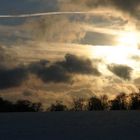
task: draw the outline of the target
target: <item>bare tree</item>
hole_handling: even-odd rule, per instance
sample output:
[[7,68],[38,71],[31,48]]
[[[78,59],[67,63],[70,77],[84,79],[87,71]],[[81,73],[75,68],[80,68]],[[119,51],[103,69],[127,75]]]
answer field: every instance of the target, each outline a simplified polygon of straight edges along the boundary
[[140,93],[134,93],[130,94],[130,109],[133,110],[140,110]]
[[76,99],[75,97],[73,100],[73,104],[72,107],[73,105],[72,110],[75,111],[82,111],[86,110],[85,105],[85,99],[81,98]]
[[107,95],[104,95],[100,96],[100,99],[102,104],[103,110],[109,110],[109,100],[108,102],[109,99]]
[[98,110],[103,110],[104,109],[101,101],[97,96],[93,96],[95,97],[91,97],[88,102],[88,109],[89,111]]
[[121,93],[117,96],[116,97],[115,99],[110,101],[111,104],[110,109],[111,110],[126,110],[127,108],[127,97],[125,93]]
[[64,111],[68,110],[66,105],[65,105],[60,101],[56,101],[56,103],[51,105],[48,109],[48,111],[53,111],[51,112],[56,111]]

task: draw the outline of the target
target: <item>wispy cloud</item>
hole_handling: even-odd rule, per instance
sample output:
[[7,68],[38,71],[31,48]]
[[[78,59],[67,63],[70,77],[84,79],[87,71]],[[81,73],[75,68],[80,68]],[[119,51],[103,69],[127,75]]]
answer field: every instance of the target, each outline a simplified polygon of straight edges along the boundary
[[99,15],[99,12],[89,11],[67,11],[65,12],[50,12],[40,13],[26,14],[11,15],[0,15],[0,18],[20,18],[35,17],[41,16],[54,15],[65,15],[80,14],[88,14],[86,15],[98,13]]

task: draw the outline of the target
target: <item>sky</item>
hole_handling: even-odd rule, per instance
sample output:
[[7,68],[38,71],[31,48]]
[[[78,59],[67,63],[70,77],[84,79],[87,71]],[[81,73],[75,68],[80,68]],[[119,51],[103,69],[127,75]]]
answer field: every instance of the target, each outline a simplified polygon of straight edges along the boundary
[[122,92],[127,94],[139,91],[140,83],[140,1],[138,0],[67,0],[11,0],[0,0],[0,81],[0,96],[7,99],[14,101],[21,99],[27,99],[33,101],[40,101],[45,107],[56,101],[62,101],[66,104],[71,104],[73,98],[88,98],[94,95],[100,96],[106,94],[110,97],[112,97]]

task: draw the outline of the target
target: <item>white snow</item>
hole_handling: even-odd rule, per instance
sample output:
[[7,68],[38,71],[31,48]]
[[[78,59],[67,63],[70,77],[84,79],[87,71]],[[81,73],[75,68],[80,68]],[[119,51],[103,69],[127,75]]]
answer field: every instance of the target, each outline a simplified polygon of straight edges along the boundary
[[95,112],[58,112],[36,113],[1,113],[0,116],[0,140],[139,140],[140,138],[140,112],[138,111],[99,111]]

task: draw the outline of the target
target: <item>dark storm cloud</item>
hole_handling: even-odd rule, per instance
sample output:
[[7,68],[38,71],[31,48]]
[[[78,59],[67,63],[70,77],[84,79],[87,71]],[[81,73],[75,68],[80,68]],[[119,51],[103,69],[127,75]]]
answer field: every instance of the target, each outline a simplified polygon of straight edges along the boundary
[[87,74],[91,75],[89,74],[93,75],[91,74],[98,76],[100,75],[100,73],[97,69],[93,67],[92,63],[93,62],[89,59],[78,57],[76,55],[68,54],[65,56],[65,60],[61,62],[58,62],[56,63],[66,69],[66,71],[71,72],[69,73],[83,74]]
[[22,67],[13,68],[15,69],[0,68],[0,89],[4,89],[14,87],[20,86],[24,80],[25,81],[27,78],[27,70],[21,66]]
[[132,68],[128,66],[124,65],[123,65],[112,64],[108,66],[108,69],[117,76],[125,80],[130,80],[131,78],[131,76]]
[[26,66],[26,67],[22,65],[14,68],[10,68],[4,67],[4,66],[0,68],[0,89],[6,89],[8,88],[20,86],[25,80],[28,80],[28,76],[31,74],[33,74],[37,76],[39,78],[45,83],[53,82],[56,83],[72,82],[73,76],[76,76],[77,74],[88,75],[99,76],[101,75],[97,68],[93,67],[92,62],[92,60],[75,56],[76,55],[68,54],[67,53],[64,60],[51,63],[50,62],[46,60],[42,60],[38,62],[34,62]]
[[28,68],[30,72],[36,75],[45,82],[66,82],[70,81],[71,77],[69,74],[68,75],[64,68],[55,63],[51,64],[49,64],[49,61],[43,60],[42,60],[38,62],[31,63]]
[[46,65],[45,61],[44,63],[40,62],[36,64],[35,63],[30,65],[29,68],[30,71],[35,74],[45,82],[56,82],[54,83],[61,82],[70,82],[72,79],[73,75],[79,74],[90,75],[99,76],[101,75],[99,71],[95,68],[93,67],[92,62],[90,59],[81,58],[71,54],[67,54],[65,57],[65,60],[61,61],[58,61],[52,64],[51,64]]
[[38,62],[32,62],[28,67],[30,72],[33,73],[37,74],[43,69],[46,67],[48,67],[46,66],[50,63],[49,62],[48,60],[41,60]]
[[39,70],[38,76],[45,82],[52,82],[56,83],[63,82],[70,82],[72,77],[71,77],[69,73],[67,73],[67,71],[62,67],[61,66],[61,65],[54,64],[49,67],[45,68],[43,68],[40,72]]
[[97,69],[92,66],[92,61],[89,59],[87,59],[81,58],[71,54],[67,54],[65,57],[65,60],[61,61],[58,61],[52,64],[48,65],[47,66],[45,62],[41,62],[36,64],[31,64],[29,67],[30,71],[35,74],[45,82],[56,82],[54,83],[61,82],[70,82],[72,79],[72,74],[79,74],[92,75],[99,76],[100,74],[100,73]]

